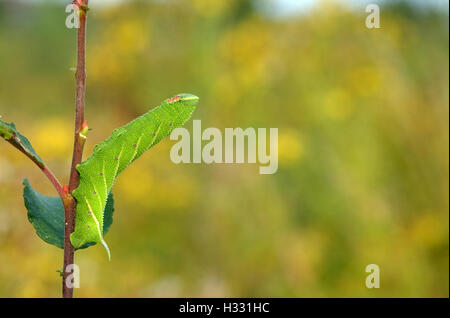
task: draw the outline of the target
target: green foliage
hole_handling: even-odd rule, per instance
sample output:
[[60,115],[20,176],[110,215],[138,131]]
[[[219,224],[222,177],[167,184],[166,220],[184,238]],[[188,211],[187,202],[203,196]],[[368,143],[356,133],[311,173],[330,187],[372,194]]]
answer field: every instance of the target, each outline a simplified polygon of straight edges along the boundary
[[[449,297],[448,217],[449,154],[448,98],[449,64],[448,9],[432,13],[420,5],[407,10],[382,5],[381,29],[366,29],[364,7],[353,11],[318,0],[317,9],[299,16],[273,17],[252,8],[246,13],[236,7],[242,0],[184,0],[176,1],[126,1],[94,8],[89,19],[87,59],[88,78],[87,117],[91,129],[86,145],[86,155],[114,129],[146,112],[175,90],[196,91],[206,106],[197,109],[194,114],[205,127],[279,127],[279,172],[263,179],[254,165],[185,164],[175,165],[166,158],[172,143],[168,140],[151,150],[151,158],[135,161],[114,186],[115,209],[121,211],[113,230],[105,238],[117,257],[109,265],[100,248],[78,256],[88,269],[82,288],[76,291],[78,297],[212,297],[248,297],[272,295],[276,297]],[[61,27],[64,5],[29,5],[24,1],[0,1],[0,37],[9,41],[0,41],[0,115],[20,119],[19,127],[57,175],[66,176],[73,144],[73,97],[74,31]],[[39,240],[30,240],[30,228],[22,225],[23,199],[17,195],[17,179],[26,175],[37,190],[52,191],[41,172],[0,141],[0,297],[59,297],[60,283],[53,270],[36,270],[51,267],[61,258],[61,249],[39,247]],[[365,288],[365,264],[380,264],[382,289]]]
[[47,243],[58,247],[62,249],[64,248],[64,208],[60,197],[53,197],[45,196],[35,191],[31,186],[27,178],[23,180],[24,188],[23,195],[26,207],[28,211],[28,219],[35,229],[38,236]]
[[16,128],[14,123],[7,123],[1,120],[0,121],[0,136],[31,158],[38,164],[42,167],[44,164],[41,158],[36,153],[28,139],[19,133]]
[[110,257],[110,250],[103,238],[104,218],[104,208],[107,203],[107,198],[115,181],[119,174],[146,151],[171,133],[175,128],[183,125],[191,116],[198,101],[198,97],[188,94],[181,94],[165,101],[159,106],[122,127],[114,130],[110,138],[95,147],[94,152],[86,161],[76,167],[80,175],[80,183],[78,188],[73,191],[73,195],[77,200],[75,231],[71,235],[71,241],[74,247],[78,248],[89,242],[102,242]]
[[[23,195],[26,207],[28,211],[28,219],[35,229],[38,236],[47,243],[58,247],[62,249],[64,248],[64,208],[60,197],[55,197],[45,196],[35,191],[31,186],[28,180],[24,178],[24,188]],[[104,213],[104,223],[103,236],[107,233],[113,221],[114,203],[112,193],[110,193],[107,202]],[[88,242],[79,248],[86,248],[94,244],[94,242]]]

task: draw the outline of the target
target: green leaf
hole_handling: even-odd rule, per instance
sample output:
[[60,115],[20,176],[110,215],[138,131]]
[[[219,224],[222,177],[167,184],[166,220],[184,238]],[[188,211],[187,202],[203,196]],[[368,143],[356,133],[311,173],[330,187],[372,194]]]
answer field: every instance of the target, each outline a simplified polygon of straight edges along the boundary
[[[24,190],[23,194],[26,207],[28,211],[28,219],[35,229],[38,236],[47,243],[58,247],[62,249],[64,248],[64,208],[61,199],[58,197],[45,196],[35,191],[31,186],[28,180],[24,178]],[[113,221],[114,203],[112,194],[110,194],[105,210],[105,220],[104,235],[107,233]],[[94,242],[89,242],[78,248],[86,248],[96,243]]]
[[103,238],[103,228],[105,223],[103,211],[109,194],[116,179],[121,172],[145,152],[171,133],[176,128],[181,126],[191,117],[199,98],[190,94],[180,94],[166,100],[159,106],[122,127],[115,130],[108,139],[94,148],[94,153],[84,162],[78,165],[77,169],[80,174],[80,183],[78,188],[72,192],[77,201],[77,206],[75,231],[71,235],[71,241],[74,247],[82,246],[88,242],[102,243],[110,256],[109,248]]
[[41,167],[44,167],[44,163],[40,157],[36,153],[28,139],[19,133],[15,127],[14,123],[7,123],[1,120],[0,121],[0,136],[10,143],[29,157]]

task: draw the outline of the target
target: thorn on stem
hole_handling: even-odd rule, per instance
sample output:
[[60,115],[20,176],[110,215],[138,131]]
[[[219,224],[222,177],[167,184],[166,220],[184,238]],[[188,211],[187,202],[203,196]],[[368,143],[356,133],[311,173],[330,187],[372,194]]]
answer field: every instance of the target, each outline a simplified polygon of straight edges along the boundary
[[82,140],[86,140],[87,138],[87,134],[89,130],[89,128],[87,122],[88,121],[84,121],[81,127],[81,129],[79,133],[79,135]]

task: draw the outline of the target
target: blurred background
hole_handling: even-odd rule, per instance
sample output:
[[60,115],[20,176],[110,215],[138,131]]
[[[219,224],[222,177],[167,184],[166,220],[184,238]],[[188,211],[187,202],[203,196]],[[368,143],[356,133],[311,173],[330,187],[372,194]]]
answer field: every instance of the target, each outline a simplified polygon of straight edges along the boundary
[[[235,0],[109,1],[91,0],[88,22],[87,66],[88,70],[86,117],[91,128],[84,156],[90,155],[94,145],[108,137],[111,131],[179,92],[190,92],[202,98],[192,119],[202,119],[202,127],[277,127],[279,131],[279,169],[275,175],[259,175],[259,164],[173,164],[168,153],[175,141],[164,140],[123,173],[113,189],[116,206],[113,225],[106,238],[113,254],[110,263],[101,245],[77,252],[75,261],[81,268],[81,288],[75,291],[75,297],[449,297],[449,29],[448,1],[371,1],[381,6],[381,29],[366,29],[365,1]],[[50,167],[67,184],[72,149],[75,83],[74,79],[76,31],[65,27],[67,1],[0,0],[0,112],[3,121],[13,121]],[[0,297],[60,297],[61,281],[56,271],[62,268],[62,250],[41,241],[28,221],[22,197],[22,179],[27,177],[35,189],[46,195],[57,195],[38,169],[6,142],[0,141]],[[365,266],[372,263],[380,265],[381,289],[365,288]],[[185,126],[192,131],[192,120]]]

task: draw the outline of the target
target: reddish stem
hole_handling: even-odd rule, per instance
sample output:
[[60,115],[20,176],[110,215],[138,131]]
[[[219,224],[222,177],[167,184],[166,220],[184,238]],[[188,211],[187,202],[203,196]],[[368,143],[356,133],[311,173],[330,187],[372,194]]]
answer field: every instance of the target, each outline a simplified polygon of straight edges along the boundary
[[35,155],[25,149],[19,137],[14,133],[13,136],[7,140],[13,146],[24,154],[36,164],[44,173],[53,185],[62,199],[65,195],[63,188],[59,181],[42,160]]
[[[74,144],[69,184],[69,194],[78,187],[79,181],[79,175],[75,167],[81,163],[85,138],[80,137],[80,133],[83,128],[84,119],[85,97],[86,67],[85,61],[86,39],[86,28],[87,12],[88,0],[78,0],[81,5],[79,18],[80,20],[77,36],[77,59],[76,82],[76,107]],[[63,298],[73,298],[73,289],[66,285],[66,278],[71,274],[66,272],[67,266],[74,264],[74,248],[71,243],[70,238],[70,234],[74,232],[75,224],[76,201],[70,195],[64,203],[65,209],[65,226],[64,249],[63,284]]]
[[63,199],[64,201],[64,197],[66,196],[66,194],[63,189],[63,188],[58,180],[50,170],[45,166],[42,168],[41,169],[54,186],[58,193],[62,200]]

